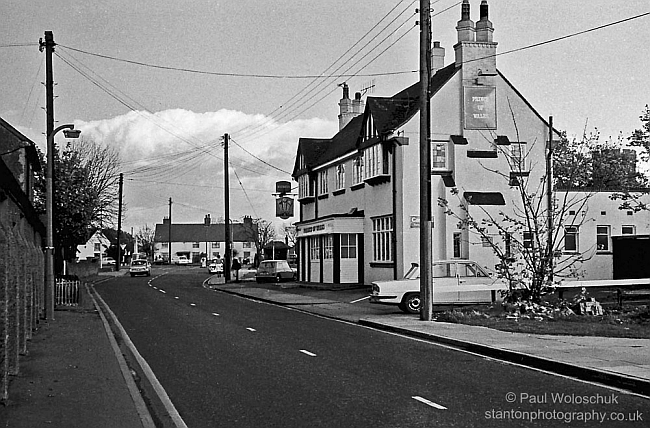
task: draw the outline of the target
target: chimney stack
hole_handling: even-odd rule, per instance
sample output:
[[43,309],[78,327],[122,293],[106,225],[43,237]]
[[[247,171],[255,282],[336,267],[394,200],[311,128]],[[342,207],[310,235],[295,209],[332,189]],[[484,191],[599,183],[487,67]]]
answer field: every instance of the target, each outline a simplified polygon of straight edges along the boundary
[[443,68],[444,66],[445,49],[441,47],[439,41],[434,41],[433,46],[431,50],[431,74],[434,75],[438,70]]
[[487,0],[482,0],[480,7],[480,20],[476,24],[476,42],[493,42],[493,33],[494,31],[493,26],[488,17],[488,5]]
[[343,129],[354,117],[363,113],[364,105],[365,104],[361,99],[361,94],[356,92],[354,101],[349,99],[349,88],[346,82],[342,84],[343,92],[343,96],[339,103],[340,109],[340,114],[338,115],[339,123],[339,130]]
[[461,19],[462,20],[458,21],[456,29],[457,29],[458,42],[471,42],[475,41],[475,29],[474,22],[470,18],[470,5],[469,0],[463,0],[461,11]]

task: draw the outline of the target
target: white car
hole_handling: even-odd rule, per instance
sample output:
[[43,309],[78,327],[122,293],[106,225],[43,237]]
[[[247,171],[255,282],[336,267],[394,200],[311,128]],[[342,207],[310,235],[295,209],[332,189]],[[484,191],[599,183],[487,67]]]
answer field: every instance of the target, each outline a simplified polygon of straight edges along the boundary
[[129,270],[131,277],[138,275],[142,275],[149,276],[151,275],[151,266],[147,260],[143,259],[137,259],[132,261]]
[[185,256],[179,256],[177,260],[176,259],[175,264],[180,265],[188,265],[190,264],[190,260]]
[[[467,260],[446,260],[433,262],[433,274],[434,281],[433,304],[472,304],[491,303],[501,300],[501,291],[507,290],[508,286],[506,281],[494,278],[483,270],[477,263]],[[377,281],[372,283],[371,303],[396,305],[404,312],[413,314],[419,313],[421,305],[420,288],[420,271],[418,263],[412,263],[411,267],[402,280],[384,281]]]

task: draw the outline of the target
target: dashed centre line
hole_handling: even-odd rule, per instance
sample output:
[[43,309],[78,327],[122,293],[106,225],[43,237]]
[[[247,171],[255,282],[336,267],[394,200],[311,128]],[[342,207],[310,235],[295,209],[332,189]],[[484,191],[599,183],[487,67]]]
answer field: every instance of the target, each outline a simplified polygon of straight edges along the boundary
[[221,316],[217,313],[212,313],[212,315],[217,316]]
[[316,357],[317,355],[309,351],[305,350],[300,350],[300,352],[312,357]]
[[249,331],[254,332],[256,331],[256,329],[248,327],[249,328],[245,328]]
[[190,307],[191,306],[195,307],[197,305],[194,303],[190,303]]
[[412,396],[412,398],[418,401],[435,408],[442,410],[447,410],[447,408],[439,404],[433,402],[422,397],[418,396]]

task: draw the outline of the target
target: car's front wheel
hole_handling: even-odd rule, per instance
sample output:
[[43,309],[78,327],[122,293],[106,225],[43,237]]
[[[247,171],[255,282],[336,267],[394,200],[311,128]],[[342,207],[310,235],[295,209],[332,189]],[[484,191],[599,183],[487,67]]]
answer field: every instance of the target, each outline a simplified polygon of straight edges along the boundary
[[412,314],[419,314],[422,303],[419,293],[412,293],[405,296],[403,300],[399,306],[401,310],[407,313]]

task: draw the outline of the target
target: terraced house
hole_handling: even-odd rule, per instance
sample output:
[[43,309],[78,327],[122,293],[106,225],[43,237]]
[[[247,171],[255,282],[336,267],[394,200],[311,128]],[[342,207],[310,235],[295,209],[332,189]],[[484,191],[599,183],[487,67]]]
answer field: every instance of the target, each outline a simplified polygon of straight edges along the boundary
[[[401,277],[411,263],[419,261],[419,124],[420,86],[419,82],[389,97],[369,97],[364,101],[358,92],[352,100],[347,85],[343,85],[343,96],[340,101],[339,132],[329,139],[300,138],[292,176],[299,186],[300,220],[296,225],[300,280],[309,282],[362,283]],[[433,235],[433,257],[438,260],[456,258],[474,260],[492,269],[497,262],[489,245],[465,228],[435,202],[441,197],[454,206],[463,205],[472,216],[514,212],[520,204],[519,195],[511,185],[513,181],[524,177],[531,182],[544,176],[545,143],[548,139],[549,125],[496,67],[497,42],[493,41],[494,28],[488,17],[488,3],[483,1],[480,7],[480,20],[475,24],[470,18],[470,3],[464,0],[457,26],[457,42],[453,47],[454,55],[446,66],[445,49],[436,41],[432,47],[432,77],[430,83],[431,111],[431,188],[434,224]]]

